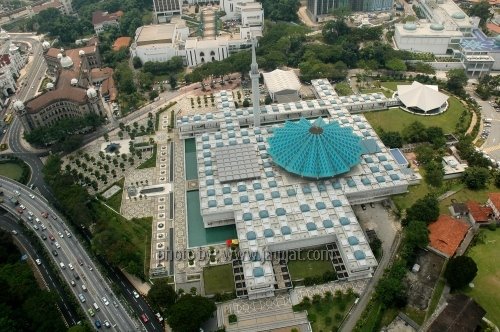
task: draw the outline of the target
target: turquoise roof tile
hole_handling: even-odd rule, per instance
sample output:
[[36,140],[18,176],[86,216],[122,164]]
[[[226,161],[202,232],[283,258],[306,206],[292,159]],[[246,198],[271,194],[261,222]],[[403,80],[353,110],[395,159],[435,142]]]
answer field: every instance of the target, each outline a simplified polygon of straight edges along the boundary
[[268,151],[275,163],[292,173],[311,178],[318,178],[331,177],[348,171],[360,161],[361,150],[359,137],[355,135],[350,127],[341,127],[337,121],[326,123],[321,117],[312,122],[302,118],[298,121],[287,121],[284,126],[276,129],[272,137],[268,138],[269,147]]

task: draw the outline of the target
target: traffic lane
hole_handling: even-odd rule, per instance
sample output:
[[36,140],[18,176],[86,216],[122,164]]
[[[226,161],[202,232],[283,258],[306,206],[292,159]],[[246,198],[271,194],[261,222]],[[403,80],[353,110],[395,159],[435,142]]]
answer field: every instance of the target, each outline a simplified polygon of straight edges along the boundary
[[[18,190],[21,192],[21,196],[24,195],[26,196],[30,191],[24,186],[16,183],[14,184],[9,180],[5,179],[4,183],[4,187],[9,190],[12,194],[14,190]],[[39,196],[36,196],[36,199],[31,201],[27,205],[31,206],[32,204],[35,205],[39,212],[48,211],[53,212],[52,208],[44,205],[47,204],[41,200]],[[92,261],[89,257],[87,253],[77,241],[78,245],[79,246],[75,246],[81,253],[83,259],[90,262]],[[121,316],[127,317],[129,319],[135,324],[136,320],[131,319],[123,310],[123,314]],[[97,269],[96,275],[100,277],[100,281],[104,283],[102,276]],[[58,220],[61,220],[60,216],[58,216]],[[93,280],[99,281],[97,278]],[[110,289],[108,284],[107,286],[109,290]],[[30,208],[35,209],[33,206]],[[125,279],[127,283],[129,281]],[[129,287],[132,289],[134,287]],[[111,294],[113,294],[111,290]],[[123,309],[123,307],[120,308]]]
[[59,285],[55,283],[55,277],[52,276],[46,266],[47,262],[44,257],[38,255],[37,251],[33,248],[31,244],[24,234],[24,229],[14,220],[9,219],[10,214],[6,215],[0,215],[0,227],[10,231],[14,230],[18,233],[16,236],[18,240],[22,245],[30,256],[34,263],[34,259],[40,259],[41,265],[32,264],[38,270],[42,277],[47,288],[51,291],[55,292],[58,297],[58,305],[65,320],[70,323],[75,324],[77,323],[77,315],[71,310],[67,304],[69,300],[66,294]]
[[[99,276],[92,273],[95,269],[91,271],[82,270],[87,279],[92,283],[90,289],[94,288],[95,292],[91,298],[93,302],[102,303],[101,299],[107,288],[102,285],[103,281]],[[76,261],[75,257],[69,247],[66,248],[67,243],[60,238],[58,234],[53,234],[51,235],[56,236],[61,247],[58,252],[62,256],[58,258],[52,257],[58,267],[60,262],[66,260],[65,266],[71,260]],[[114,321],[118,326],[122,326],[129,329],[132,325],[126,322],[127,318],[123,314],[119,316],[108,309],[109,306],[104,306],[104,303],[100,308],[104,308],[103,313],[110,321]],[[35,200],[25,202],[26,208],[31,210],[40,220],[49,220],[47,219],[42,219],[41,213],[47,210],[36,200]],[[56,231],[62,231],[59,224],[55,224],[51,222],[50,227],[55,226]],[[65,276],[68,283],[69,284],[72,277],[69,273],[65,275],[63,270],[63,276]],[[41,236],[41,228],[37,232],[38,236]],[[46,246],[51,251],[56,249]],[[76,297],[79,293],[74,290],[75,295]],[[88,309],[82,305],[83,309]],[[117,298],[111,293],[112,297]]]

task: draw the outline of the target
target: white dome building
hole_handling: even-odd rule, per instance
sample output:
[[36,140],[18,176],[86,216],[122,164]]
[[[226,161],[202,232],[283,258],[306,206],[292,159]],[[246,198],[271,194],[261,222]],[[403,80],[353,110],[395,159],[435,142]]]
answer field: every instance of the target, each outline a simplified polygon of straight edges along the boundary
[[70,83],[72,86],[76,86],[78,83],[78,79],[74,78],[72,79],[71,79]]
[[72,67],[73,65],[73,60],[68,56],[64,55],[60,60],[61,65],[63,69],[68,69]]
[[81,57],[85,55],[85,51],[83,50],[79,50],[79,56]]
[[44,41],[42,44],[42,47],[44,51],[47,51],[50,47],[50,43],[48,41]]
[[52,82],[48,82],[46,85],[46,89],[49,90],[53,90],[54,88],[54,84]]

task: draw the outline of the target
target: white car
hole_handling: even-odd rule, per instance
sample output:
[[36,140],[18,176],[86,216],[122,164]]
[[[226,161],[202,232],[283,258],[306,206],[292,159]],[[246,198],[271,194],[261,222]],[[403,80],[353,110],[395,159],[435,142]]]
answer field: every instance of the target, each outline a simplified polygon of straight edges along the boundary
[[71,234],[68,230],[64,230],[68,238],[72,237],[71,236]]
[[31,199],[35,199],[35,195],[31,194],[29,194],[29,196]]
[[37,265],[41,265],[41,260],[40,259],[36,259],[35,261]]
[[29,211],[28,210],[28,215],[31,216],[33,216],[33,212]]
[[60,249],[62,247],[60,245],[57,241],[55,242],[54,243],[57,249]]
[[69,262],[68,267],[71,269],[69,270],[74,270],[74,268],[72,264],[70,263]]
[[25,206],[21,204],[19,207],[23,210],[26,210],[26,207]]
[[134,290],[132,293],[133,293],[133,295],[135,298],[139,298],[139,294]]
[[109,305],[109,301],[105,298],[107,297],[102,297],[102,301],[107,307]]
[[15,195],[20,196],[21,195],[19,191],[16,190],[14,191]]
[[58,232],[58,235],[61,237],[59,238],[64,238],[64,235],[60,232]]
[[36,231],[37,230],[40,228],[35,224],[34,223],[33,227]]
[[42,223],[41,225],[41,229],[44,230],[46,230],[46,226]]

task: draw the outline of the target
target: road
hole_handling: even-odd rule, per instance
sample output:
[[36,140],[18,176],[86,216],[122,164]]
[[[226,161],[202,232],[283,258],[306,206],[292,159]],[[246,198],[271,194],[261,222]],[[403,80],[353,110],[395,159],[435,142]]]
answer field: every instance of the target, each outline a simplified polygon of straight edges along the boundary
[[[71,306],[68,295],[61,286],[55,282],[56,277],[51,269],[47,269],[47,262],[44,257],[40,256],[24,234],[24,228],[19,225],[16,218],[6,212],[5,214],[0,214],[0,228],[10,232],[14,230],[18,233],[16,237],[23,249],[22,252],[28,254],[34,266],[42,277],[45,284],[49,290],[58,296],[59,300],[57,301],[57,305],[61,311],[65,320],[69,325],[73,325],[77,323],[78,317]],[[41,266],[35,265],[35,259],[41,259]]]
[[492,118],[491,127],[482,127],[481,131],[485,129],[489,130],[490,133],[481,148],[481,149],[498,162],[500,162],[500,112],[496,112],[495,108],[488,102],[490,101],[485,101],[478,97],[474,91],[475,86],[469,85],[466,88],[466,90],[470,95],[478,104],[481,108],[481,115],[482,119],[488,118]]
[[[42,242],[50,253],[57,252],[57,256],[52,255],[56,265],[63,263],[65,267],[61,269],[62,275],[69,285],[72,280],[78,284],[71,288],[76,297],[81,293],[85,298],[85,303],[79,302],[92,323],[96,318],[102,322],[106,320],[115,326],[116,331],[136,331],[140,326],[140,322],[136,319],[131,318],[111,289],[112,288],[94,265],[84,249],[74,236],[68,237],[67,232],[68,228],[59,215],[54,212],[45,199],[28,188],[1,176],[0,180],[6,201],[3,205],[8,211],[16,213],[13,205],[6,199],[11,196],[16,196],[16,189],[20,194],[17,199],[26,207],[21,217],[26,222],[33,228],[38,236],[44,234],[49,238]],[[95,317],[90,317],[87,310],[92,307],[95,302],[100,310],[95,313]],[[28,211],[33,213],[33,219],[38,218],[39,222],[33,220],[28,223]],[[47,211],[50,215],[47,219],[41,215]],[[42,223],[46,227],[46,231],[42,231]],[[30,194],[36,195],[34,199],[30,198]],[[86,292],[82,287],[83,283],[87,288]],[[56,242],[61,246],[56,250]],[[108,305],[106,305],[103,296],[107,299]],[[69,263],[73,266],[74,270],[70,269]],[[75,279],[78,273],[79,280]],[[54,240],[50,241],[52,236]]]

